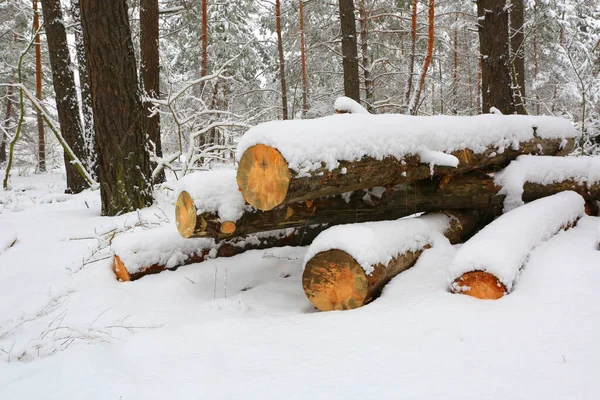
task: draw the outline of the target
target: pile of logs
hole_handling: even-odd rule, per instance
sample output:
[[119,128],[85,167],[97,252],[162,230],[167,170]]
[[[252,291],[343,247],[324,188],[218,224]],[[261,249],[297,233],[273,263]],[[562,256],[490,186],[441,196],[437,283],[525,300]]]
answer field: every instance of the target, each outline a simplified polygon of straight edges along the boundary
[[[115,270],[122,280],[134,280],[146,274],[201,261],[207,258],[232,256],[245,250],[288,245],[309,245],[322,232],[335,225],[394,220],[415,214],[440,212],[451,222],[439,233],[452,243],[463,242],[502,213],[505,194],[493,175],[521,155],[565,156],[572,151],[574,145],[573,132],[565,132],[564,137],[539,137],[534,128],[530,139],[502,149],[492,145],[482,151],[472,151],[468,146],[440,155],[457,160],[455,165],[435,165],[423,154],[407,154],[400,158],[392,156],[379,158],[366,155],[354,160],[338,160],[333,169],[325,163],[308,171],[299,171],[289,166],[284,150],[266,142],[251,145],[240,155],[236,175],[217,190],[225,190],[223,204],[217,204],[219,196],[210,181],[202,182],[203,171],[199,173],[198,183],[180,191],[176,205],[176,229],[184,239],[205,238],[208,242],[175,265],[160,265],[159,261],[128,274],[128,266],[123,257],[115,257]],[[306,259],[302,287],[310,301],[320,310],[346,309],[359,307],[376,298],[389,280],[415,263],[421,253],[434,244],[425,241],[411,250],[389,254],[388,261],[365,266],[359,263],[349,248],[328,248]],[[595,212],[595,200],[600,200],[600,190],[572,179],[563,179],[544,184],[523,181],[521,200],[529,202],[567,190],[574,190],[588,201],[587,212]],[[466,278],[458,277],[452,289],[460,293],[472,294],[461,284]],[[233,208],[235,212],[224,212],[224,207]],[[496,293],[490,296],[479,295],[484,298],[500,296]],[[280,232],[270,236],[265,232]],[[398,224],[399,231],[406,225]]]

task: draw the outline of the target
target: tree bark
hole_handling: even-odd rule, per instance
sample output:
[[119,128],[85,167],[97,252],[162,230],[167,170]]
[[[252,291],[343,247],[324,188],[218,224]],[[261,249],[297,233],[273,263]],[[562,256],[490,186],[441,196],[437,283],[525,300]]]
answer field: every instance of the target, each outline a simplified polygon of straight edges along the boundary
[[409,106],[412,92],[415,58],[416,44],[417,16],[418,0],[413,0],[412,4],[411,23],[411,49],[409,65],[408,80],[405,95],[406,113],[409,113]]
[[480,52],[482,59],[482,106],[485,113],[489,112],[491,107],[497,108],[504,114],[513,114],[517,112],[513,96],[510,67],[510,56],[508,11],[505,0],[477,0],[478,18],[478,26],[480,45]]
[[356,28],[354,10],[354,4],[353,0],[339,0],[339,8],[341,29],[342,41],[343,71],[344,81],[344,95],[360,103],[360,86],[357,45]]
[[366,109],[371,113],[373,113],[374,82],[371,73],[372,65],[368,50],[368,35],[369,31],[368,26],[368,19],[371,12],[365,8],[365,0],[359,0],[359,14],[360,34],[360,38],[362,62],[365,91],[365,97]]
[[415,95],[411,100],[409,107],[409,113],[414,115],[417,113],[420,103],[420,97],[424,86],[427,73],[432,58],[434,45],[434,34],[435,0],[429,0],[428,19],[428,40],[427,53],[424,62],[423,68],[421,72],[420,80]]
[[80,4],[86,56],[89,68],[95,131],[99,152],[99,173],[103,215],[116,215],[148,206],[152,203],[151,176],[144,119],[145,115],[139,95],[135,61],[128,17],[126,0],[109,0],[100,2],[92,0],[81,0]]
[[88,165],[90,173],[97,178],[99,174],[97,159],[97,147],[94,130],[93,121],[92,101],[88,69],[83,39],[83,35],[81,25],[81,16],[79,0],[71,0],[71,16],[76,27],[74,30],[75,44],[77,59],[80,91],[81,95],[81,109],[83,117],[83,132],[85,145],[84,149],[85,153],[85,163]]
[[303,117],[305,117],[308,110],[308,90],[307,79],[306,56],[305,36],[304,15],[304,0],[299,0],[299,21],[300,25],[301,47],[302,88],[302,95]]
[[[417,213],[440,210],[473,209],[490,211],[494,215],[498,215],[502,208],[503,196],[498,196],[498,188],[494,186],[493,178],[485,174],[476,173],[451,177],[436,177],[398,185],[394,188],[359,191],[354,192],[348,196],[335,196],[289,204],[263,212],[255,210],[245,212],[238,221],[222,221],[217,213],[197,213],[193,200],[187,192],[181,192],[176,207],[176,218],[178,230],[184,238],[203,237],[213,238],[217,241],[234,238],[254,233],[317,224],[323,224],[327,227],[341,224],[396,219]],[[545,189],[548,196],[552,189]],[[537,192],[533,192],[529,195],[535,197]]]
[[[2,123],[5,130],[10,125],[10,121],[12,116],[12,107],[13,87],[9,86],[7,89],[7,101],[5,118]],[[0,164],[7,161],[6,147],[9,137],[5,136],[4,132],[0,132]],[[11,86],[14,82],[14,72],[11,78]]]
[[[304,291],[308,298],[319,311],[343,310],[354,309],[362,306],[377,298],[386,284],[397,275],[413,266],[423,251],[431,246],[424,243],[418,250],[395,254],[389,254],[391,260],[385,264],[370,265],[372,272],[368,275],[364,269],[349,252],[339,249],[333,249],[318,253],[306,263],[302,278]],[[483,225],[480,218],[480,213],[474,212],[449,212],[450,226],[443,234],[448,237],[451,243],[458,243],[470,236]],[[398,220],[400,229],[402,223]]]
[[367,157],[355,162],[339,161],[339,166],[333,170],[323,167],[309,173],[299,174],[289,169],[285,160],[277,149],[260,144],[250,147],[241,157],[237,173],[237,182],[244,199],[250,204],[260,210],[267,211],[281,205],[335,195],[355,190],[381,186],[385,187],[423,179],[428,179],[433,175],[459,174],[483,168],[502,167],[519,155],[528,154],[562,155],[573,149],[573,142],[572,138],[564,149],[561,145],[562,139],[543,139],[536,136],[528,142],[520,144],[517,150],[510,148],[499,154],[493,146],[481,153],[475,153],[467,149],[451,153],[459,159],[459,167],[435,167],[432,172],[429,165],[420,163],[418,155],[408,156],[401,160],[390,157],[379,160]]
[[[159,7],[158,0],[141,0],[140,3],[140,76],[143,90],[146,96],[153,98],[159,98],[160,88],[159,80],[160,76],[159,69]],[[144,120],[146,124],[146,131],[149,139],[153,145],[154,151],[157,157],[162,157],[162,149],[160,129],[160,116],[157,112],[155,115],[149,115]],[[164,182],[165,178],[164,170],[154,178],[154,183],[159,183]],[[153,107],[152,102],[146,102],[143,105],[148,115]],[[152,169],[156,168],[157,163],[152,161],[151,166]]]
[[516,84],[514,90],[514,100],[516,109],[518,114],[527,114],[525,103],[525,64],[524,41],[524,24],[525,0],[511,0],[510,19],[510,39],[513,79]]
[[285,76],[285,64],[284,57],[282,36],[281,25],[281,17],[280,0],[276,0],[275,4],[276,18],[276,24],[277,42],[279,58],[279,69],[281,88],[282,114],[282,119],[287,121],[288,117],[287,92],[287,88]]
[[[231,257],[245,252],[249,250],[257,250],[275,247],[296,246],[307,246],[323,228],[316,229],[312,226],[308,226],[290,231],[273,232],[263,235],[256,235],[222,242],[215,245],[199,248],[189,253],[186,259],[182,260],[177,264],[169,269],[174,270],[182,266],[198,263],[215,258]],[[166,265],[157,260],[148,260],[147,265],[140,269],[135,271],[129,271],[127,267],[128,261],[126,257],[115,254],[113,262],[113,271],[119,281],[133,281],[139,279],[144,276],[161,272],[167,269]],[[147,243],[149,255],[155,244],[151,243]],[[139,239],[143,240],[143,236]]]
[[[38,131],[38,171],[42,172],[46,171],[45,138],[43,120],[41,110],[37,109],[36,111],[36,115]],[[36,97],[40,103],[43,99],[42,88],[42,71],[41,48],[40,37],[38,33],[35,38],[35,69],[36,91]],[[34,19],[33,30],[35,34],[40,29],[39,21],[38,0],[33,0],[33,9]]]
[[[71,69],[71,62],[63,16],[60,0],[41,0],[52,75],[57,110],[61,132],[65,140],[75,155],[86,167],[85,144],[81,124],[79,111],[80,111],[75,85],[74,75]],[[87,182],[72,163],[65,151],[64,158],[67,182],[67,193],[79,193],[88,188]]]

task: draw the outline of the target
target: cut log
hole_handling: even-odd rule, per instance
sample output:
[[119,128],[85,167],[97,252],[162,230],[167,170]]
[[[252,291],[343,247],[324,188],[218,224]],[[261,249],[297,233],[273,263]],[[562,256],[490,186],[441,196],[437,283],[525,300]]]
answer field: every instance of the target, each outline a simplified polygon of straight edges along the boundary
[[[401,184],[387,190],[381,187],[368,190],[361,190],[342,196],[335,196],[285,205],[262,213],[248,206],[237,221],[222,221],[218,212],[205,212],[197,214],[194,203],[187,192],[182,192],[177,203],[176,219],[178,228],[183,237],[209,237],[218,241],[260,232],[293,227],[300,227],[310,224],[327,224],[331,226],[340,224],[395,219],[416,213],[443,210],[469,209],[488,210],[491,218],[501,214],[503,204],[505,189],[497,186],[492,177],[482,173],[473,172],[463,175],[450,175]],[[550,183],[543,185],[526,182],[519,193],[519,202],[528,202],[567,190],[575,190],[587,200],[586,211],[589,215],[597,215],[596,201],[600,199],[600,187],[597,183],[590,187],[571,181]]]
[[237,221],[222,221],[218,213],[214,212],[197,213],[195,203],[188,192],[182,191],[177,202],[176,219],[179,232],[184,237],[208,237],[219,241],[264,231],[318,224],[325,224],[332,226],[341,224],[396,219],[416,213],[441,210],[472,209],[488,210],[492,216],[498,215],[502,206],[502,196],[496,196],[498,188],[494,186],[493,179],[485,174],[474,173],[469,175],[428,179],[399,185],[393,188],[386,189],[381,187],[368,190],[361,190],[342,196],[336,196],[294,203],[263,212],[254,209],[245,211]]
[[[238,147],[238,160],[237,182],[244,199],[258,210],[268,211],[280,205],[336,195],[351,191],[379,186],[385,187],[428,178],[433,175],[458,174],[473,170],[503,167],[521,154],[567,155],[573,146],[575,132],[571,126],[556,118],[487,115],[472,117],[419,117],[386,115],[342,114],[315,120],[289,121],[275,121],[254,127],[242,139]],[[446,147],[439,149],[440,143]],[[564,131],[562,135],[556,129]]]
[[354,309],[368,303],[378,296],[385,285],[395,276],[414,265],[421,253],[444,235],[448,237],[453,244],[473,234],[479,226],[481,215],[477,212],[453,212],[451,213],[437,214],[411,219],[339,226],[329,229],[318,236],[308,250],[303,276],[303,288],[308,298],[315,307],[322,311]]
[[452,292],[465,294],[482,299],[498,299],[510,292],[519,273],[533,249],[560,231],[571,228],[584,213],[584,199],[576,192],[568,191],[537,200],[506,213],[488,225],[462,246],[457,252],[449,268],[449,275]]
[[114,253],[113,271],[119,281],[134,281],[146,275],[158,273],[165,270],[174,270],[182,266],[198,263],[207,260],[220,257],[231,257],[249,250],[288,246],[304,246],[310,244],[314,238],[324,228],[313,226],[303,228],[266,232],[233,240],[216,243],[211,239],[183,239],[172,224],[155,229],[135,232],[116,237],[111,245]]

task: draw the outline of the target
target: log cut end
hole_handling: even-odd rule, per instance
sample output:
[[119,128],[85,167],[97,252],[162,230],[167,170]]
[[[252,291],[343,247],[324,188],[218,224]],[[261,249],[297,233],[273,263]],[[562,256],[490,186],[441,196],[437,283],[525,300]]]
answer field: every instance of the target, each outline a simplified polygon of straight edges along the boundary
[[235,223],[231,221],[225,221],[221,223],[220,228],[220,232],[225,235],[230,235],[234,233],[235,233],[236,229],[237,228]]
[[507,291],[505,286],[492,274],[482,271],[473,271],[464,274],[453,282],[453,292],[458,293],[465,294],[476,298],[490,300],[495,300],[504,296]]
[[121,260],[119,256],[115,255],[114,257],[113,264],[113,271],[115,274],[118,280],[123,282],[127,282],[131,280],[130,275],[128,271]]
[[322,311],[354,309],[360,307],[370,300],[368,296],[369,282],[363,269],[352,256],[341,250],[333,249],[319,253],[307,263],[303,275],[303,288],[308,298],[316,308]]
[[196,208],[193,200],[189,193],[185,191],[182,191],[177,200],[176,205],[176,224],[178,231],[182,237],[189,238],[193,235],[196,227],[197,217]]
[[246,202],[260,210],[265,211],[271,210],[282,203],[286,197],[289,185],[291,174],[286,161],[278,150],[269,146],[258,144],[247,149],[242,156],[239,163],[237,174],[237,180],[238,186]]

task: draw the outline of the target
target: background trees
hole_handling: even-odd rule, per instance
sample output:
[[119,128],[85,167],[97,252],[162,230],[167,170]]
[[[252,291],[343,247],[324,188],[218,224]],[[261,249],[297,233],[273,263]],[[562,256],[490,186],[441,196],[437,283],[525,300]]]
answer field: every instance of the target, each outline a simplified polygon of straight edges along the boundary
[[[313,118],[331,113],[334,99],[345,93],[360,100],[372,113],[408,112],[420,115],[440,114],[473,115],[496,107],[505,113],[553,114],[572,119],[583,133],[582,148],[586,153],[595,151],[595,137],[599,135],[600,51],[600,5],[594,0],[512,0],[507,8],[504,0],[480,0],[476,2],[435,2],[428,0],[367,0],[326,2],[310,0],[285,0],[271,1],[233,0],[225,2],[206,0],[145,0],[129,2],[128,17],[141,94],[145,92],[143,114],[154,162],[151,166],[156,179],[164,168],[180,176],[191,169],[210,168],[215,163],[230,162],[237,138],[251,125],[267,120],[283,118],[286,107],[288,119]],[[12,85],[17,59],[31,35],[33,12],[31,0],[0,2],[0,83],[0,116],[6,135],[0,145],[0,161],[3,143],[15,134],[18,91]],[[95,168],[92,113],[77,0],[71,0],[71,7],[61,8],[79,107],[83,118],[78,118],[84,134],[83,158],[91,170]],[[39,140],[34,107],[26,103],[22,139],[15,147],[17,166],[37,165]],[[43,29],[40,44],[44,88],[57,79],[51,74],[50,39]],[[62,152],[53,136],[46,135],[46,155],[49,169],[62,165]],[[24,85],[35,91],[35,55],[33,51],[24,57]],[[60,105],[51,90],[45,90],[42,102],[52,117],[61,121]],[[344,78],[344,60],[353,62]],[[352,87],[351,92],[345,92],[345,83]],[[488,16],[481,9],[491,10]]]

